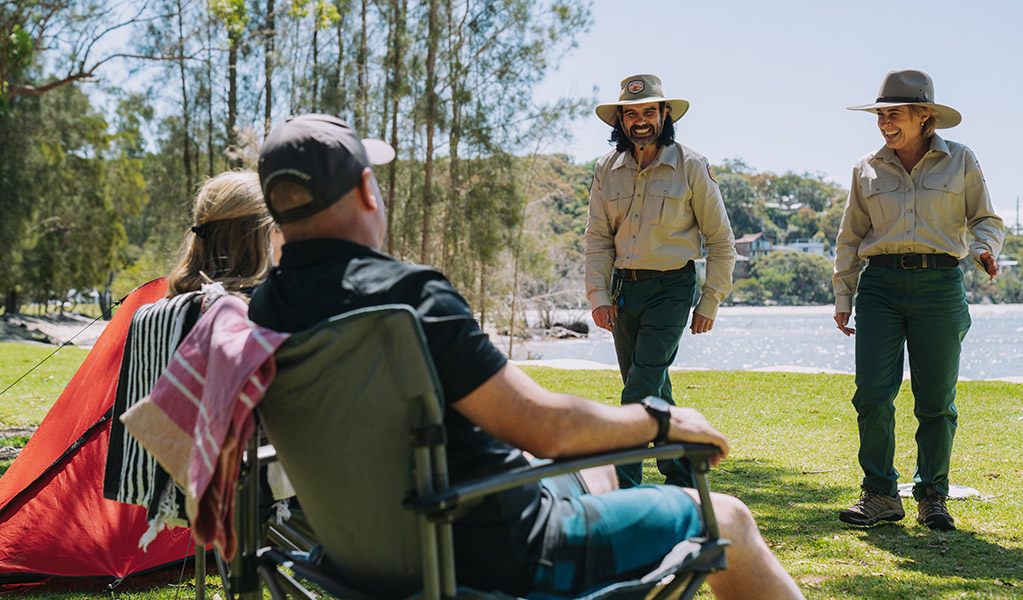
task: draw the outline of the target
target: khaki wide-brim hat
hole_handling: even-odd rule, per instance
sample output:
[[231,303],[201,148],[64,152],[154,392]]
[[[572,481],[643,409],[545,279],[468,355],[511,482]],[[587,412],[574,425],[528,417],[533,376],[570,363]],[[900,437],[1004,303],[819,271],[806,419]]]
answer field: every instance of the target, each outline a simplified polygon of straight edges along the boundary
[[943,129],[955,127],[961,122],[962,116],[958,111],[948,106],[935,103],[933,83],[929,75],[921,71],[913,70],[888,71],[883,80],[876,101],[871,104],[847,107],[848,110],[856,110],[874,112],[876,109],[904,105],[918,105],[928,107],[935,111],[936,128]]
[[641,74],[628,77],[622,80],[618,102],[597,105],[594,112],[602,121],[611,126],[615,126],[617,119],[617,107],[626,105],[656,102],[666,102],[671,110],[670,114],[673,122],[678,121],[687,111],[689,107],[689,102],[681,99],[671,99],[664,97],[661,80],[657,76],[649,74]]

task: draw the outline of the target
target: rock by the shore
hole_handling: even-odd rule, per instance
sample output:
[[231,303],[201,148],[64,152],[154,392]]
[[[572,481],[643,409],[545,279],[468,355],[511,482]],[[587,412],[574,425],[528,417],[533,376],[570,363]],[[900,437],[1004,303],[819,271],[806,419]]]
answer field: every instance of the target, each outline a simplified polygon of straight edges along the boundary
[[107,321],[99,320],[77,313],[57,313],[44,316],[35,316],[23,314],[0,314],[0,342],[23,342],[59,345],[67,343],[80,347],[91,347],[102,333]]

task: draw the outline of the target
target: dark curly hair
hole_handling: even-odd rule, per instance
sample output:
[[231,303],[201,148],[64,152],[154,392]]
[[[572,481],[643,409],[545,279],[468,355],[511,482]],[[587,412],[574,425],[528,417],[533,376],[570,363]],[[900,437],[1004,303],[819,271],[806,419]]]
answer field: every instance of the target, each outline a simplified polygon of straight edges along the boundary
[[[618,111],[619,117],[616,121],[608,142],[615,145],[616,152],[627,152],[632,150],[633,144],[622,127],[621,122],[621,109],[619,106]],[[663,147],[674,143],[675,139],[674,121],[670,117],[670,107],[665,111],[666,102],[660,102],[659,106],[664,116],[664,120],[661,132],[657,139],[658,146]]]

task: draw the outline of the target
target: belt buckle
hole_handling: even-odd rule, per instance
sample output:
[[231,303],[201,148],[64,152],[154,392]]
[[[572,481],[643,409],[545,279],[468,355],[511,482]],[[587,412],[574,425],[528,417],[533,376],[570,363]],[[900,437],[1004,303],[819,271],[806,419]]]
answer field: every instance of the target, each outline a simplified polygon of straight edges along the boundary
[[[899,259],[898,263],[900,268],[907,270],[915,269],[920,268],[925,264],[922,256],[918,254],[905,254],[903,255],[899,255]],[[920,262],[920,264],[910,266],[906,264],[906,259],[912,257],[916,257]]]

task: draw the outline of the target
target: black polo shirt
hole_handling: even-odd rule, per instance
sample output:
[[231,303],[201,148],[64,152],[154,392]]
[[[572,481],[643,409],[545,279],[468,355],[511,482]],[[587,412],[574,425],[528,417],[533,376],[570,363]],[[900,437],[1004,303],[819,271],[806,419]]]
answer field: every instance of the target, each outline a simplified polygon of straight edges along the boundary
[[[285,244],[280,264],[253,293],[248,316],[258,324],[280,331],[298,332],[332,316],[360,308],[390,304],[409,304],[419,315],[445,398],[445,425],[448,437],[448,458],[451,480],[456,483],[486,474],[501,472],[527,464],[521,452],[487,434],[451,407],[502,369],[507,361],[478,326],[467,303],[440,272],[428,267],[403,262],[359,244],[337,239],[320,239]],[[454,523],[459,581],[483,589],[497,588],[520,594],[528,593],[528,567],[522,559],[527,546],[541,541],[533,523],[546,521],[547,507],[538,485],[530,485],[493,496]]]

